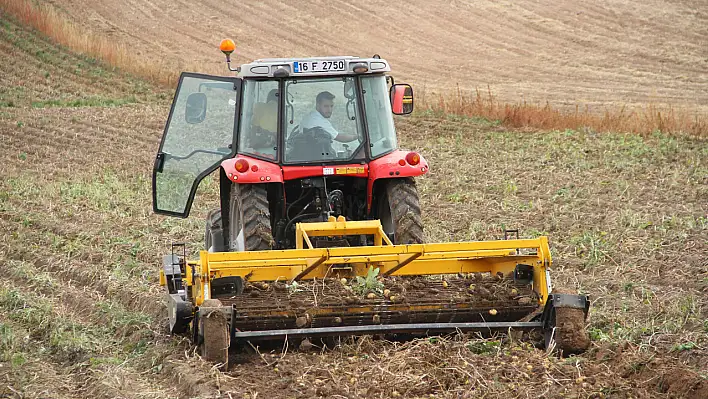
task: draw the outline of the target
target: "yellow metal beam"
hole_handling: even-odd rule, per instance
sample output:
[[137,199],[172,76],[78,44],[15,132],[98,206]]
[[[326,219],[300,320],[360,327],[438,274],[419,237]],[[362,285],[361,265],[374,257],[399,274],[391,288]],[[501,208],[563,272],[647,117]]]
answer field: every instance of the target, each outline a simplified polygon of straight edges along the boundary
[[386,276],[391,275],[395,273],[403,267],[407,265],[422,255],[422,253],[411,253],[413,254],[398,255],[398,263],[394,266],[381,273]]
[[509,240],[456,243],[395,245],[323,248],[258,251],[209,253],[202,250],[200,257],[207,253],[211,262],[258,260],[271,260],[305,258],[318,258],[326,255],[330,257],[347,257],[403,254],[423,252],[423,258],[491,256],[506,256],[515,253],[517,249],[539,249],[542,244],[537,240]]
[[379,220],[363,221],[346,221],[342,215],[337,218],[330,216],[328,222],[300,223],[296,223],[296,249],[313,248],[312,244],[309,237],[330,237],[360,235],[373,235],[375,245],[379,246],[384,244],[393,245],[384,232]]
[[324,256],[320,257],[321,258],[307,260],[307,267],[301,272],[296,276],[293,278],[293,282],[301,279],[308,275],[311,272],[321,264],[328,259]]

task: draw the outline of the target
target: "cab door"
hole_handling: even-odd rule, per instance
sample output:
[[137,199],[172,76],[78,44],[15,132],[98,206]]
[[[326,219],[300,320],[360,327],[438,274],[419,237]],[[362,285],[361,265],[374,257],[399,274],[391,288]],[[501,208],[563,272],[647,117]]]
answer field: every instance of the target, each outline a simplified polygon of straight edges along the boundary
[[154,165],[152,182],[153,190],[153,209],[155,213],[180,217],[188,217],[196,190],[201,180],[216,169],[223,160],[234,156],[236,151],[235,134],[240,112],[240,103],[242,80],[238,78],[213,76],[191,73],[182,73],[180,79]]

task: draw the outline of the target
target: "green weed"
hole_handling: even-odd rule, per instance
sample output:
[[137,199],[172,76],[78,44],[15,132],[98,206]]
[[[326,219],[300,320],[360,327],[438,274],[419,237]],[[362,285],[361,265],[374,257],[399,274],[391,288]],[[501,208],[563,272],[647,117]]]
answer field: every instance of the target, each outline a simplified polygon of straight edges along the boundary
[[25,280],[33,285],[45,290],[54,290],[59,286],[49,273],[38,272],[32,265],[22,261],[9,261],[7,265],[7,269],[10,275],[18,279]]
[[585,231],[582,235],[571,238],[571,242],[575,247],[575,254],[580,257],[585,259],[585,267],[591,267],[596,266],[605,261],[609,248],[609,244],[606,240],[607,233],[605,232]]
[[109,321],[111,329],[123,329],[130,327],[149,326],[153,319],[144,313],[127,310],[123,307],[113,302],[105,301],[100,301],[95,303],[98,313]]
[[13,368],[18,367],[25,363],[26,359],[21,352],[22,344],[12,327],[8,324],[0,322],[0,362],[9,362]]
[[298,281],[294,281],[291,283],[286,283],[286,287],[289,295],[292,295],[299,292],[303,291],[303,288],[296,282]]
[[689,351],[694,349],[698,347],[697,343],[691,342],[685,342],[683,343],[676,344],[672,347],[671,351],[674,352],[678,352]]
[[491,354],[496,353],[500,350],[501,346],[501,341],[495,340],[491,341],[475,340],[476,341],[471,341],[466,344],[466,348],[471,352],[475,354]]
[[383,293],[384,285],[381,281],[378,280],[378,277],[380,269],[370,266],[367,273],[366,277],[357,276],[356,281],[352,286],[354,292],[360,295],[365,295],[369,293],[381,294]]
[[97,349],[101,341],[97,336],[98,332],[89,327],[74,322],[55,313],[53,306],[50,302],[39,296],[25,296],[16,290],[4,288],[0,291],[0,307],[6,309],[9,319],[21,323],[31,329],[30,336],[37,339],[45,340],[50,346],[52,352],[68,359],[73,359],[82,354]]

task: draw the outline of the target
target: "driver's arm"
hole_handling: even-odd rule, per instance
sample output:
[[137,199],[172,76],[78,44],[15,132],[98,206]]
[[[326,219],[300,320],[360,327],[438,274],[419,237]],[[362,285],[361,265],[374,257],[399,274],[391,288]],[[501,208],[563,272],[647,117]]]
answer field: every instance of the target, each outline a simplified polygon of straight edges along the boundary
[[336,137],[334,137],[334,140],[345,143],[353,141],[358,139],[358,137],[357,136],[352,134],[338,133]]
[[358,137],[354,134],[341,133],[336,130],[329,120],[323,118],[323,122],[321,127],[325,130],[331,135],[332,139],[341,142],[347,143],[358,139]]

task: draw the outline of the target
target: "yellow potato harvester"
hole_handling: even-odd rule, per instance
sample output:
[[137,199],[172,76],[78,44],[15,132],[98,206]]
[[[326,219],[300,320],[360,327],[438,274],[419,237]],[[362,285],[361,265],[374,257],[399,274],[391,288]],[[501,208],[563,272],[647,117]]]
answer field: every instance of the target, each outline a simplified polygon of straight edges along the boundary
[[436,334],[460,331],[542,330],[548,344],[553,343],[567,353],[581,351],[588,343],[582,326],[590,304],[586,296],[552,293],[548,271],[552,262],[546,237],[492,241],[451,243],[423,243],[423,226],[415,177],[429,173],[429,164],[420,153],[399,149],[392,115],[413,112],[413,88],[393,82],[388,62],[380,57],[330,57],[258,60],[233,69],[230,64],[234,43],[227,40],[220,45],[236,77],[182,73],[153,168],[153,210],[159,214],[187,218],[199,183],[217,169],[219,206],[207,215],[204,246],[197,261],[187,260],[185,244],[173,244],[172,253],[164,257],[160,280],[167,288],[170,329],[173,334],[189,331],[208,360],[226,364],[229,347],[242,342],[367,334]]
[[[575,310],[584,320],[590,301],[583,295],[551,294],[548,273],[551,262],[547,238],[448,243],[394,245],[383,231],[378,221],[345,221],[342,217],[325,222],[297,224],[298,245],[296,249],[244,252],[201,252],[198,261],[186,261],[184,256],[174,254],[166,256],[160,278],[161,284],[167,286],[170,297],[169,305],[170,325],[173,332],[184,332],[191,324],[195,342],[202,345],[202,353],[212,362],[227,363],[229,346],[247,341],[371,334],[411,333],[436,334],[460,331],[496,332],[536,330],[545,332],[547,346],[552,342],[567,354],[584,350],[585,346],[575,347],[578,331],[556,331],[556,313]],[[370,267],[378,268],[383,279],[441,275],[447,279],[427,278],[418,289],[454,290],[453,284],[475,285],[480,279],[505,280],[519,293],[532,293],[519,299],[534,298],[525,302],[503,294],[498,301],[488,298],[480,302],[471,302],[462,297],[453,302],[443,295],[425,296],[415,292],[402,293],[403,299],[398,302],[393,296],[364,299],[354,304],[341,301],[317,304],[312,300],[313,292],[292,293],[290,287],[304,280],[318,288],[317,281],[341,284],[341,280],[367,276]],[[313,248],[310,237],[338,237],[351,235],[373,235],[374,246]],[[259,291],[276,293],[275,301],[249,306],[250,297],[242,294],[242,287],[233,287],[245,280],[255,285]],[[214,282],[228,281],[227,295],[214,299]],[[296,295],[310,300],[295,309],[285,298]],[[278,299],[274,285],[279,281],[287,284]],[[478,294],[468,288],[467,293],[471,298]]]

